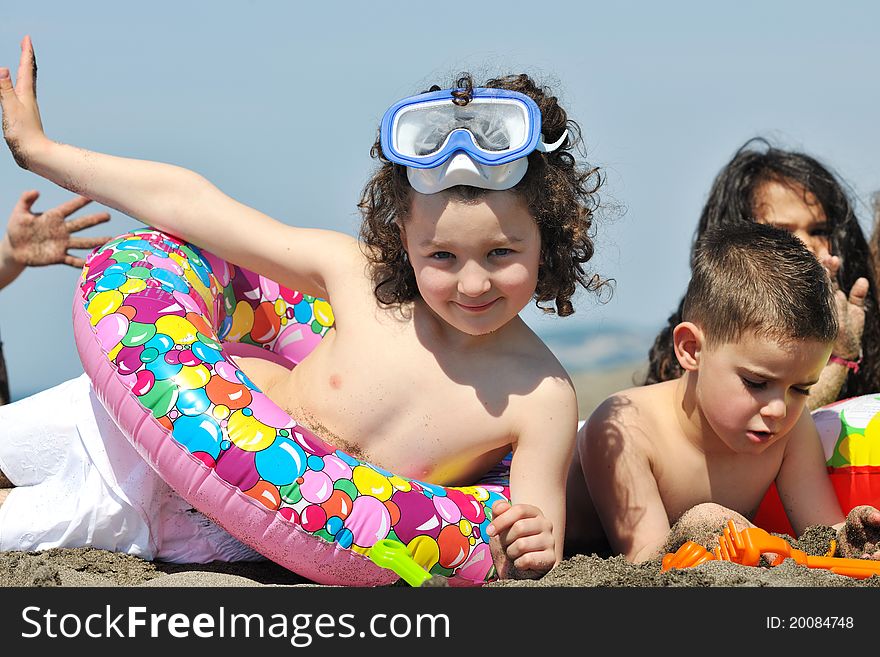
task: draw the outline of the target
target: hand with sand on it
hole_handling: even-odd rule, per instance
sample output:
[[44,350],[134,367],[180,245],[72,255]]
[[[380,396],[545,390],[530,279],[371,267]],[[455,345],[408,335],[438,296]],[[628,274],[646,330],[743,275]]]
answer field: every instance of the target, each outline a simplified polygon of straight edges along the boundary
[[832,350],[832,354],[841,358],[854,361],[860,357],[862,337],[865,323],[865,303],[869,290],[869,284],[866,278],[860,277],[854,283],[848,295],[841,290],[837,282],[837,273],[841,264],[839,256],[824,256],[822,264],[828,272],[832,283],[839,325],[838,335]]
[[14,262],[21,266],[43,266],[62,263],[78,268],[84,267],[85,259],[68,253],[68,249],[93,249],[107,242],[111,237],[75,237],[71,234],[108,221],[111,216],[106,212],[95,213],[71,219],[66,219],[92,201],[80,195],[42,213],[33,211],[33,206],[39,196],[39,191],[31,190],[23,193],[12,212],[8,222],[6,235],[0,247],[0,251],[6,250]]
[[837,551],[842,557],[880,560],[880,510],[868,505],[862,505],[854,508],[850,511],[843,526],[839,529],[837,537]]
[[487,533],[490,537],[490,548],[500,579],[536,579],[547,573],[556,564],[555,547],[552,524],[537,507],[525,504],[512,505],[505,501],[496,501],[492,508],[493,519],[487,529]]
[[0,68],[0,107],[2,107],[2,128],[5,140],[13,156],[20,167],[28,169],[29,153],[46,140],[36,99],[36,86],[37,68],[34,50],[30,37],[26,35],[21,43],[21,52],[16,82],[14,86],[8,68]]

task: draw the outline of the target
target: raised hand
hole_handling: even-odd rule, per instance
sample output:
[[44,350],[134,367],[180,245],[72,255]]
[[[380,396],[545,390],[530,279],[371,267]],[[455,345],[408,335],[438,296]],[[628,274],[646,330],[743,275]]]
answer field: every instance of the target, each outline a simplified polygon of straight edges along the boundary
[[493,519],[487,529],[490,539],[490,547],[499,577],[503,579],[534,579],[546,574],[555,564],[555,544],[552,529],[552,524],[537,507],[525,504],[512,505],[503,501],[497,501],[492,507]]
[[36,82],[37,68],[35,55],[30,37],[26,35],[21,43],[21,56],[15,85],[13,85],[8,68],[0,68],[0,107],[2,107],[2,128],[5,140],[16,162],[23,168],[29,169],[29,154],[45,139],[36,97]]
[[861,352],[861,344],[865,321],[865,302],[869,289],[869,284],[866,278],[860,277],[854,283],[848,294],[839,288],[837,281],[837,272],[840,266],[840,257],[827,255],[823,260],[823,264],[828,272],[832,283],[837,311],[839,327],[838,335],[832,350],[832,354],[848,360],[856,361],[859,357]]
[[67,253],[71,249],[93,249],[107,242],[111,237],[74,237],[70,234],[109,221],[109,213],[103,212],[86,215],[68,220],[68,217],[91,202],[88,198],[77,196],[51,209],[41,213],[33,211],[33,206],[40,193],[32,189],[23,193],[10,215],[5,242],[0,248],[8,248],[13,261],[23,266],[42,266],[62,263],[78,268],[84,267],[85,259]]

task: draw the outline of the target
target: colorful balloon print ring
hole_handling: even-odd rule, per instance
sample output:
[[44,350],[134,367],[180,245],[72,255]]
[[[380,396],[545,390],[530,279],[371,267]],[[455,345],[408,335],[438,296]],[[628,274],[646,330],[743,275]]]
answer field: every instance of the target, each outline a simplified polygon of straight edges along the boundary
[[89,256],[73,303],[74,334],[79,355],[101,401],[135,447],[169,485],[197,509],[268,558],[308,579],[324,584],[365,586],[391,584],[397,576],[369,560],[370,548],[380,540],[391,539],[405,544],[417,562],[431,574],[447,576],[451,585],[480,585],[496,577],[485,530],[491,519],[491,504],[510,495],[503,482],[448,488],[400,477],[324,443],[272,402],[236,366],[231,356],[258,356],[293,367],[307,355],[333,325],[333,311],[328,302],[293,291],[159,231],[140,230],[117,237]]

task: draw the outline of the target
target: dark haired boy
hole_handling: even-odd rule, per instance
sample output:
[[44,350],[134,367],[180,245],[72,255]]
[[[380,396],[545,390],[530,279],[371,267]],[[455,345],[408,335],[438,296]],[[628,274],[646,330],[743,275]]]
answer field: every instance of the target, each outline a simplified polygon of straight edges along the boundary
[[[581,429],[568,481],[566,551],[573,552],[601,551],[609,547],[634,562],[646,561],[674,548],[673,541],[707,540],[706,529],[720,530],[729,517],[742,529],[756,510],[770,484],[775,481],[788,517],[798,534],[811,525],[828,525],[840,529],[840,545],[845,556],[880,558],[878,547],[866,534],[876,534],[880,526],[880,513],[872,507],[856,507],[845,520],[827,476],[823,452],[806,400],[829,358],[838,328],[829,278],[817,259],[791,234],[764,224],[745,222],[707,231],[697,246],[691,279],[684,302],[683,319],[673,330],[675,354],[684,371],[679,379],[617,392],[601,404]],[[676,522],[674,538],[669,531]]]

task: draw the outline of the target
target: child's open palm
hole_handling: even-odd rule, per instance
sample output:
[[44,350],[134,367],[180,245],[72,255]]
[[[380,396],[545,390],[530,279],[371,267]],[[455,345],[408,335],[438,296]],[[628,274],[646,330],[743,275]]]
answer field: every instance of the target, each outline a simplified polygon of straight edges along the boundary
[[74,237],[70,234],[110,220],[108,212],[95,213],[67,220],[68,217],[92,201],[80,195],[43,213],[33,212],[33,205],[39,196],[39,192],[32,190],[23,193],[11,214],[8,223],[6,237],[12,257],[19,264],[25,266],[41,266],[64,263],[79,268],[84,267],[85,259],[67,253],[69,249],[93,249],[108,241],[110,237]]

